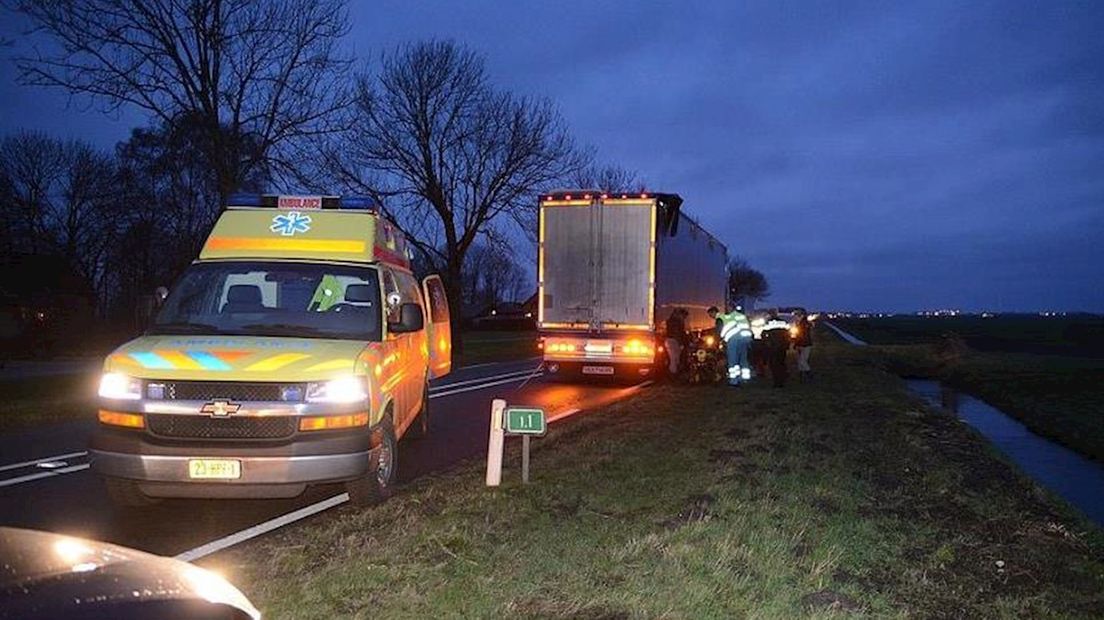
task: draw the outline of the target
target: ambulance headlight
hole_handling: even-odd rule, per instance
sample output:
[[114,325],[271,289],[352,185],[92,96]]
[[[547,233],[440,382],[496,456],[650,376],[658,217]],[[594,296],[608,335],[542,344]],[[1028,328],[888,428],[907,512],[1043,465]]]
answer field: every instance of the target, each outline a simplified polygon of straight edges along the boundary
[[364,379],[356,376],[347,376],[323,382],[308,383],[306,401],[314,403],[352,403],[365,401],[368,397],[368,391]]
[[99,387],[98,394],[101,398],[117,400],[137,400],[141,398],[141,382],[137,379],[121,373],[110,372],[102,375]]

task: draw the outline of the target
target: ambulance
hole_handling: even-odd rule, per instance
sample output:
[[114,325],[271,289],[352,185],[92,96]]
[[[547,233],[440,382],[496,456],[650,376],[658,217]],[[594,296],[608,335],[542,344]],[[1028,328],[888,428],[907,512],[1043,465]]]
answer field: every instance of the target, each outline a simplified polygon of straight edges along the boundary
[[145,334],[119,347],[106,358],[99,387],[98,425],[90,444],[91,469],[103,478],[112,501],[131,508],[163,498],[285,498],[300,495],[309,485],[342,483],[356,505],[376,504],[388,495],[396,478],[398,440],[429,432],[428,383],[451,370],[451,333],[445,291],[439,276],[415,279],[404,237],[369,200],[361,197],[251,195],[233,197],[206,240],[198,257],[175,283]]

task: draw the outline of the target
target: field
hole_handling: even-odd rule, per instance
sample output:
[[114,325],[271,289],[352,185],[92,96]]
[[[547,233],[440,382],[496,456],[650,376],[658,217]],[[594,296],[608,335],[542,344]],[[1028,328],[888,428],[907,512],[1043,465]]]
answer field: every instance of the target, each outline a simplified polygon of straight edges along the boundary
[[[888,367],[898,374],[936,378],[981,398],[1022,421],[1035,432],[1053,439],[1097,460],[1104,461],[1104,350],[1098,336],[1102,319],[1013,316],[1006,318],[985,319],[966,317],[926,319],[910,317],[834,321],[838,326],[871,343],[884,356]],[[941,349],[935,344],[943,333],[957,334],[965,345]]]
[[742,389],[656,385],[629,400],[566,421],[535,442],[533,485],[519,485],[517,445],[510,445],[505,486],[486,490],[480,461],[413,482],[383,506],[365,511],[346,507],[205,561],[229,574],[270,618],[376,617],[681,618],[715,617],[794,618],[866,614],[895,617],[1084,617],[1104,615],[1104,537],[991,453],[983,439],[949,416],[926,409],[906,394],[901,381],[883,371],[875,351],[825,342],[816,347],[817,381],[777,390],[758,384]]
[[1044,317],[1033,315],[999,315],[989,318],[977,316],[925,317],[900,315],[891,317],[879,317],[864,319],[836,319],[834,323],[872,344],[928,344],[944,333],[955,333],[972,348],[979,351],[1058,355],[1076,357],[1104,357],[1104,318],[1090,315],[1075,315],[1064,317]]
[[462,335],[464,348],[463,357],[463,366],[472,365],[482,363],[523,359],[538,356],[540,352],[537,348],[537,336],[535,331],[467,331]]

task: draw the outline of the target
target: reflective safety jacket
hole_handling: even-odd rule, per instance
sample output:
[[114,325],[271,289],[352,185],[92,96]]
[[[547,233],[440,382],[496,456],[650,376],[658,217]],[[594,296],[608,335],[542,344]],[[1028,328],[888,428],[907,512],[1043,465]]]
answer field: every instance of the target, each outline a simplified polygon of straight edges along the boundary
[[735,338],[746,339],[751,338],[752,334],[750,323],[745,315],[737,310],[726,314],[717,314],[718,329],[721,340],[727,343]]

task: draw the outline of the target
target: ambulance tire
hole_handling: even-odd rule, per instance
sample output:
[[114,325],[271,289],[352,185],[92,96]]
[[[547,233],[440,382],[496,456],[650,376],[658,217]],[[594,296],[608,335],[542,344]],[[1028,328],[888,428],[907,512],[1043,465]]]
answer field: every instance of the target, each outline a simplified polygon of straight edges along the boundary
[[398,459],[396,437],[389,413],[373,432],[378,434],[378,440],[381,451],[379,456],[380,462],[366,474],[359,478],[346,482],[346,490],[353,506],[366,507],[377,505],[386,500],[393,492],[393,486],[397,478],[397,467]]
[[418,414],[409,427],[407,431],[412,438],[417,439],[422,439],[427,437],[429,433],[430,418],[429,405],[428,379],[423,390],[423,399],[421,408]]
[[131,510],[151,507],[160,501],[145,495],[134,481],[116,478],[105,478],[104,482],[109,499],[115,508],[125,510]]

